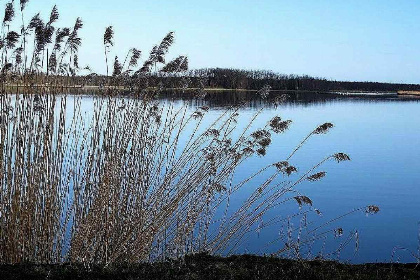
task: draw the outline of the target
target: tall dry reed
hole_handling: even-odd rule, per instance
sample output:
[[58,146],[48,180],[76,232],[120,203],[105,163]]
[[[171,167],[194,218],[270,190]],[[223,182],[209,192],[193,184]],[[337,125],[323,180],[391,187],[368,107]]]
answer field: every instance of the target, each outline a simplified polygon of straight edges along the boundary
[[[28,1],[21,0],[20,5],[22,27],[20,35],[8,29],[15,15],[14,2],[7,4],[3,22],[1,71],[0,120],[0,263],[32,262],[41,263],[73,262],[100,263],[151,261],[169,257],[179,257],[192,252],[206,251],[214,254],[234,252],[265,215],[275,207],[291,202],[307,207],[307,211],[317,212],[309,198],[298,192],[297,186],[306,181],[317,181],[326,175],[317,170],[325,161],[334,160],[340,162],[350,160],[347,155],[340,153],[329,156],[309,170],[301,173],[289,161],[310,137],[325,133],[333,126],[329,123],[319,126],[305,138],[287,158],[263,168],[240,182],[233,182],[235,171],[246,160],[257,155],[264,156],[272,142],[272,135],[282,133],[289,128],[291,121],[275,117],[260,130],[250,131],[254,117],[237,138],[238,109],[234,108],[223,113],[209,126],[202,128],[203,118],[210,108],[200,107],[193,113],[172,103],[162,106],[154,101],[154,97],[166,86],[160,82],[156,89],[149,89],[153,79],[170,75],[180,78],[182,90],[188,86],[188,77],[181,77],[188,68],[188,58],[182,55],[167,63],[165,55],[174,41],[174,33],[170,32],[156,45],[138,70],[133,69],[138,65],[141,51],[131,48],[122,64],[115,58],[113,76],[104,80],[104,84],[116,88],[107,92],[114,96],[120,85],[127,87],[135,98],[96,98],[88,116],[82,110],[82,99],[56,94],[65,92],[64,88],[77,85],[76,79],[80,70],[78,58],[78,51],[82,41],[78,34],[84,23],[78,17],[73,27],[55,28],[59,14],[56,5],[45,23],[37,13],[26,26],[23,13]],[[253,187],[253,192],[236,211],[230,211],[231,196],[252,183],[257,176],[265,176],[263,183]],[[278,251],[296,251],[305,241],[300,238],[292,241],[290,228],[285,246]],[[113,28],[109,26],[103,34],[108,77],[108,51],[113,42]],[[258,93],[265,98],[269,93],[270,87],[266,86]],[[275,217],[259,229],[283,220],[279,217]],[[205,96],[204,83],[200,83],[198,95]],[[34,47],[31,56],[27,41],[32,39]],[[371,213],[377,208],[360,208]],[[312,236],[324,236],[315,229]],[[79,82],[84,83],[88,77],[80,77]],[[298,212],[298,216],[304,217],[306,212]]]
[[[243,239],[269,210],[291,200],[312,207],[312,201],[295,189],[301,182],[320,180],[326,174],[315,170],[329,159],[339,162],[350,160],[347,155],[340,153],[328,157],[306,172],[297,173],[297,168],[284,161],[267,166],[241,182],[232,185],[234,172],[245,160],[256,155],[264,155],[271,142],[272,134],[281,133],[288,129],[290,121],[275,117],[262,129],[250,131],[251,123],[235,138],[234,133],[237,128],[238,109],[226,110],[214,123],[202,129],[202,120],[209,108],[202,107],[189,114],[187,108],[170,103],[165,106],[143,99],[96,98],[90,115],[83,115],[81,98],[50,94],[1,94],[0,161],[0,262],[15,263],[23,261],[53,263],[65,261],[100,263],[151,261],[167,257],[179,257],[191,252],[206,251],[216,254],[234,252]],[[229,198],[261,174],[267,180],[255,187],[251,195],[236,212],[215,216],[216,211],[229,206]],[[315,135],[326,132],[332,125],[328,124],[317,127]],[[311,207],[307,211],[317,211]]]

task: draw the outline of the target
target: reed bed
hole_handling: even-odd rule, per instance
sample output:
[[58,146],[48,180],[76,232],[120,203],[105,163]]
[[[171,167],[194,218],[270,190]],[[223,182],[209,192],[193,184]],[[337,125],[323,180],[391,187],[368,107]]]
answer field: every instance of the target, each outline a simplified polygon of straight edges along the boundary
[[[271,142],[272,135],[287,131],[291,121],[275,117],[263,128],[250,132],[251,123],[235,138],[232,133],[237,129],[238,107],[225,111],[210,126],[201,128],[202,120],[209,108],[203,106],[190,114],[184,106],[179,107],[170,102],[164,106],[144,98],[96,98],[89,116],[81,111],[82,98],[51,94],[1,94],[0,165],[0,263],[34,262],[39,263],[57,263],[66,261],[104,264],[126,262],[153,261],[161,259],[181,257],[185,254],[204,251],[214,254],[233,254],[247,234],[254,230],[259,221],[269,210],[291,201],[308,208],[295,215],[302,217],[309,212],[317,212],[309,198],[299,193],[296,187],[305,181],[317,181],[326,174],[317,170],[325,161],[333,160],[340,162],[350,160],[347,155],[340,153],[329,156],[306,172],[297,173],[297,168],[284,161],[267,166],[243,181],[233,184],[234,171],[246,160],[257,155],[263,156]],[[254,191],[238,210],[228,211],[230,197],[252,182],[257,175],[267,179],[261,184],[253,187]],[[306,241],[299,235],[299,240],[292,240],[288,232],[286,246],[278,252],[294,250]],[[326,133],[333,125],[325,124],[315,129],[309,136]],[[357,209],[374,213],[380,210],[374,206]],[[280,219],[274,219],[265,225],[280,223]],[[181,135],[187,135],[187,141],[180,143]],[[214,214],[223,208],[223,216]],[[311,241],[318,234],[315,227]],[[288,159],[300,148],[300,143]]]
[[[315,128],[291,153],[289,157],[267,166],[240,182],[234,180],[235,172],[246,160],[265,155],[274,135],[284,133],[292,122],[276,116],[260,129],[251,131],[253,121],[258,117],[258,112],[243,130],[238,132],[238,107],[223,112],[212,124],[203,127],[203,119],[210,108],[201,106],[194,113],[171,102],[163,106],[154,99],[166,87],[162,83],[151,89],[152,80],[158,77],[172,76],[180,79],[179,88],[184,89],[189,85],[188,77],[183,76],[188,68],[188,58],[182,55],[167,63],[165,56],[174,41],[174,33],[170,32],[154,47],[138,69],[141,53],[137,48],[131,48],[122,62],[115,56],[112,75],[109,76],[109,52],[114,43],[112,26],[105,29],[103,42],[107,75],[103,79],[104,97],[96,97],[89,114],[84,114],[82,97],[72,97],[62,93],[68,88],[85,83],[90,76],[79,76],[79,72],[90,68],[79,66],[78,51],[82,41],[78,34],[83,25],[82,19],[77,18],[72,28],[56,28],[58,9],[54,7],[48,20],[44,21],[36,14],[25,26],[24,13],[28,1],[19,1],[22,20],[21,34],[8,30],[15,16],[14,1],[7,4],[3,22],[1,71],[0,120],[0,263],[54,263],[71,262],[103,264],[150,261],[181,257],[189,253],[206,252],[213,254],[233,254],[250,233],[268,226],[290,221],[291,217],[306,221],[309,213],[319,214],[319,210],[315,209],[310,198],[300,193],[297,187],[304,182],[320,180],[327,173],[317,170],[327,161],[341,162],[351,160],[346,154],[337,153],[327,157],[307,171],[299,172],[290,160],[311,137],[328,132],[334,125],[327,123]],[[305,237],[302,230],[309,225],[304,221],[298,228],[288,227],[287,232],[279,238],[282,244],[278,249],[278,254],[301,257],[302,247],[329,234],[341,234],[343,229],[331,228],[321,231],[333,224],[334,220],[308,230]],[[266,214],[287,203],[296,203],[301,209],[288,217],[278,215],[262,225],[258,223]],[[231,197],[247,186],[253,191],[238,209],[231,209]],[[131,98],[114,98],[121,86],[130,90]],[[375,214],[379,209],[375,205],[352,210]],[[266,86],[257,93],[264,98],[270,93],[270,87]],[[196,92],[196,97],[205,97],[204,82]],[[255,185],[253,180],[263,176],[263,182]],[[351,239],[359,237],[353,232],[343,245]],[[28,41],[33,39],[33,50],[29,50]]]

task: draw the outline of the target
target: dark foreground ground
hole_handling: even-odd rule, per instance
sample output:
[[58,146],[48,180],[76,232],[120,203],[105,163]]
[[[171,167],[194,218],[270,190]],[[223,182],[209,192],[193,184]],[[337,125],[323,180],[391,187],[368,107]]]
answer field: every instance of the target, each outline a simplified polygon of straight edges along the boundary
[[8,265],[0,265],[0,279],[110,279],[114,280],[121,279],[202,279],[206,280],[215,279],[335,279],[420,279],[420,265],[416,268],[416,264],[374,264],[350,265],[327,261],[296,261],[280,259],[272,257],[263,257],[244,255],[225,258],[202,255],[187,256],[184,260],[163,262],[152,264],[121,265],[108,267],[94,266],[89,267],[82,265],[71,264],[57,265],[36,265],[30,264]]

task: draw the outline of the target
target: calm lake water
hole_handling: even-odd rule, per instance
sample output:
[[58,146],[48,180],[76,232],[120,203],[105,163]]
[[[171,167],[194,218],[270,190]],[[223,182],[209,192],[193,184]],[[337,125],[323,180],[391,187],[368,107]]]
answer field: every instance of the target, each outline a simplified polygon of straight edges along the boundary
[[[344,238],[349,231],[357,230],[359,234],[359,248],[355,254],[355,243],[350,243],[340,256],[340,259],[355,262],[375,262],[390,261],[394,250],[394,261],[416,262],[409,252],[401,249],[395,250],[396,246],[410,250],[417,255],[420,244],[419,235],[420,205],[420,100],[399,98],[395,96],[350,97],[309,94],[291,95],[288,101],[276,108],[260,100],[247,101],[240,113],[244,122],[262,107],[266,107],[255,124],[261,127],[271,118],[276,115],[293,120],[290,130],[276,138],[267,151],[267,156],[247,162],[238,172],[239,177],[244,176],[266,164],[283,160],[303,138],[317,126],[325,122],[332,122],[336,126],[327,134],[311,138],[296,155],[292,162],[301,169],[306,170],[326,156],[336,152],[344,152],[350,155],[352,161],[341,164],[329,163],[320,169],[327,171],[327,176],[318,182],[302,184],[299,189],[313,200],[314,206],[322,211],[323,215],[314,222],[320,224],[358,207],[373,204],[378,205],[381,210],[378,214],[366,217],[361,211],[334,223],[344,229]],[[279,228],[273,227],[254,234],[243,246],[244,251],[255,252],[279,234]],[[204,104],[210,105],[212,114],[216,114],[226,106],[238,100],[237,95],[226,102],[214,95],[203,102],[185,101],[192,107]],[[342,241],[328,240],[325,245],[326,251],[331,250]],[[290,211],[293,205],[282,208],[285,212]],[[275,245],[266,251],[275,251]]]
[[[294,120],[290,130],[276,138],[274,142],[269,148],[266,157],[247,162],[239,172],[238,176],[243,176],[267,163],[283,160],[303,138],[317,126],[325,122],[332,122],[335,126],[328,134],[312,137],[295,156],[292,163],[304,170],[315,164],[326,156],[336,152],[344,152],[350,155],[352,161],[341,164],[329,163],[320,169],[327,171],[327,176],[318,182],[302,184],[299,189],[313,200],[314,206],[322,211],[324,215],[314,222],[322,223],[358,207],[373,204],[378,205],[381,210],[378,214],[366,217],[361,211],[334,223],[344,229],[344,238],[349,231],[357,230],[359,234],[359,249],[356,254],[354,242],[340,255],[340,259],[355,262],[375,262],[390,261],[395,247],[402,247],[408,249],[419,256],[420,236],[419,226],[420,214],[420,99],[402,99],[395,96],[365,97],[351,97],[304,94],[300,96],[291,96],[287,102],[275,108],[261,101],[253,101],[246,103],[240,114],[246,119],[262,106],[266,107],[257,122],[261,126],[275,115]],[[248,240],[243,249],[253,252],[277,236],[280,230],[274,227],[261,232]],[[401,249],[394,252],[394,261],[416,262],[409,252]],[[213,98],[203,102],[211,105],[213,115],[223,107],[223,102]],[[341,241],[333,240],[324,245],[330,250]],[[188,102],[193,107],[198,104]]]
[[[322,216],[312,215],[308,217],[309,226],[303,228],[302,237],[308,228],[313,228],[357,208],[369,205],[377,205],[381,208],[379,214],[366,216],[361,210],[326,226],[326,230],[341,227],[344,231],[340,239],[330,232],[325,239],[316,240],[309,250],[312,257],[318,254],[326,255],[345,243],[350,233],[357,231],[359,237],[351,239],[339,255],[330,257],[355,263],[392,261],[416,262],[409,251],[419,256],[420,189],[420,99],[400,98],[394,95],[368,96],[370,97],[302,93],[290,95],[286,102],[276,106],[269,102],[256,98],[254,93],[211,93],[203,100],[192,100],[183,95],[176,96],[175,106],[186,106],[190,113],[194,112],[198,106],[208,105],[210,109],[203,121],[203,128],[232,105],[242,103],[237,131],[241,132],[258,110],[264,108],[252,126],[253,130],[262,127],[275,115],[293,121],[290,129],[283,134],[275,135],[265,157],[256,156],[246,161],[237,171],[234,181],[238,182],[247,177],[266,165],[285,160],[290,153],[307,135],[319,125],[329,121],[336,126],[326,135],[315,135],[301,148],[291,161],[300,171],[305,171],[326,157],[338,152],[348,153],[352,161],[338,164],[330,160],[316,171],[327,171],[326,177],[317,182],[305,182],[298,187],[299,192],[311,198],[314,206],[322,212]],[[287,225],[287,217],[300,211],[296,201],[290,201],[271,212],[258,223],[262,225],[276,215],[281,215],[286,221],[251,233],[241,246],[238,253],[272,253],[283,247],[284,243],[278,242],[268,244],[286,232],[288,227],[299,228],[299,220],[291,219]],[[232,210],[239,206],[264,178],[257,178],[251,184],[232,197]],[[92,115],[93,97],[82,97],[82,111]],[[163,97],[160,102],[164,105],[169,101]],[[398,246],[408,250],[399,249],[395,250]]]
[[[176,105],[186,105],[192,113],[198,106],[208,105],[211,109],[204,120],[204,127],[230,106],[239,103],[243,103],[238,124],[238,131],[245,127],[257,111],[264,108],[254,124],[254,128],[262,127],[273,117],[278,115],[285,119],[293,120],[292,126],[286,133],[276,136],[268,149],[266,157],[256,157],[246,162],[236,173],[235,180],[239,181],[265,165],[285,160],[297,144],[316,127],[325,122],[332,122],[335,126],[328,134],[313,136],[293,158],[291,162],[301,170],[306,170],[327,156],[337,152],[344,152],[350,155],[352,161],[343,163],[329,162],[317,170],[327,172],[327,176],[318,182],[306,182],[299,186],[299,191],[313,200],[314,207],[322,211],[322,216],[311,217],[311,222],[318,226],[356,208],[368,205],[377,205],[381,208],[379,214],[367,216],[360,211],[346,217],[332,224],[327,228],[342,227],[344,231],[342,238],[335,238],[331,233],[327,238],[316,241],[311,250],[313,255],[334,251],[345,241],[349,233],[357,230],[359,236],[357,241],[353,238],[337,258],[344,261],[358,262],[377,262],[390,261],[392,257],[394,261],[411,262],[416,261],[407,250],[395,249],[400,246],[418,255],[419,244],[420,196],[420,99],[399,98],[394,95],[368,96],[348,96],[305,93],[290,95],[287,101],[277,106],[255,97],[254,93],[212,93],[203,100],[192,100],[185,96],[177,96]],[[241,247],[239,253],[270,253],[276,251],[285,244],[268,244],[286,230],[284,222],[251,234]],[[280,206],[276,211],[285,218],[299,210],[296,202]],[[238,206],[252,192],[252,187],[243,190],[232,199],[232,207]],[[91,98],[84,98],[84,103],[88,111]],[[292,227],[299,227],[298,221],[291,220]],[[270,219],[270,214],[259,223]]]

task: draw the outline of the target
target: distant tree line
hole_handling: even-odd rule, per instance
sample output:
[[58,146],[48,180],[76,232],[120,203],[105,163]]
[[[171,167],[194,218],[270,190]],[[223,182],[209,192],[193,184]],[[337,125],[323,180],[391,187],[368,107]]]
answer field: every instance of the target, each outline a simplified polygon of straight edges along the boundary
[[258,90],[268,84],[274,90],[299,90],[322,91],[340,90],[369,91],[384,91],[407,90],[416,90],[420,89],[420,85],[416,84],[400,84],[372,82],[361,82],[339,81],[329,80],[322,78],[313,77],[306,75],[293,75],[278,74],[272,71],[256,70],[224,69],[220,68],[205,68],[207,69],[190,70],[189,75],[191,79],[204,79],[207,88],[241,89]]
[[[218,68],[204,68],[191,70],[181,73],[169,73],[161,71],[146,74],[140,73],[133,75],[119,84],[123,85],[138,84],[138,81],[147,77],[148,86],[155,87],[163,86],[166,88],[213,88],[258,90],[267,85],[270,85],[272,90],[291,90],[314,91],[386,91],[409,90],[420,90],[420,85],[416,84],[383,83],[377,82],[357,82],[328,80],[324,78],[313,77],[306,75],[291,75],[279,74],[272,71],[258,70],[249,70]],[[79,77],[80,81],[87,85],[95,85],[108,84],[107,79],[113,79],[109,77],[93,74],[87,76]]]

